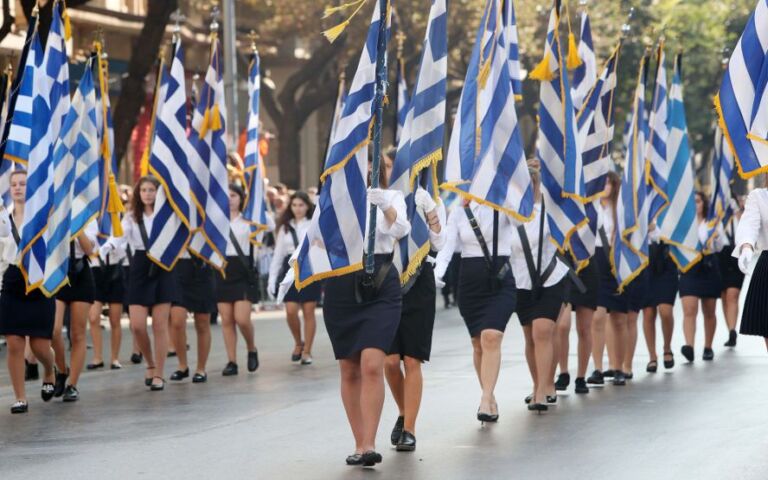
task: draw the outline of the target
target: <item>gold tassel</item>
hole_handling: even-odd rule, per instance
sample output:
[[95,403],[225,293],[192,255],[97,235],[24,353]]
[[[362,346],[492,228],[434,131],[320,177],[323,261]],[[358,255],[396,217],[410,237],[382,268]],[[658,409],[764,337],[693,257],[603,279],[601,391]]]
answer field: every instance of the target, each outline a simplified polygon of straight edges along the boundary
[[109,178],[109,196],[107,208],[107,212],[110,214],[112,222],[113,236],[118,237],[124,236],[120,219],[120,214],[124,212],[125,210],[120,197],[115,177],[113,173],[110,173]]
[[326,6],[324,10],[324,14],[322,18],[327,18],[335,13],[340,12],[352,7],[358,6],[367,0],[359,0],[337,6]]
[[490,75],[491,65],[490,59],[485,61],[479,71],[477,80],[480,87],[480,89],[484,89],[487,83],[488,79]]
[[202,122],[200,126],[199,134],[199,138],[204,139],[207,134],[209,128],[210,120],[210,108],[206,108]]
[[534,80],[545,81],[551,81],[554,77],[553,73],[550,66],[551,58],[550,54],[548,51],[542,61],[538,64],[534,70],[530,72],[529,77]]
[[569,70],[573,70],[584,64],[579,56],[577,45],[574,33],[570,31],[569,35],[568,48],[568,52],[566,65]]
[[149,147],[147,147],[144,152],[141,159],[140,166],[140,176],[143,177],[148,175],[149,173]]
[[332,44],[343,33],[352,20],[358,13],[365,4],[367,0],[359,0],[359,1],[346,4],[336,7],[326,7],[323,18],[326,18],[336,12],[353,7],[357,7],[353,13],[345,20],[341,23],[331,28],[324,31],[323,34]]
[[350,18],[340,24],[327,30],[323,31],[323,35],[327,38],[330,43],[332,43],[343,33],[350,22]]
[[221,117],[219,108],[218,103],[214,104],[210,119],[210,129],[213,131],[218,131],[222,129]]
[[62,16],[64,23],[64,37],[68,42],[72,37],[72,29],[71,24],[70,17],[68,13],[68,9],[65,4]]

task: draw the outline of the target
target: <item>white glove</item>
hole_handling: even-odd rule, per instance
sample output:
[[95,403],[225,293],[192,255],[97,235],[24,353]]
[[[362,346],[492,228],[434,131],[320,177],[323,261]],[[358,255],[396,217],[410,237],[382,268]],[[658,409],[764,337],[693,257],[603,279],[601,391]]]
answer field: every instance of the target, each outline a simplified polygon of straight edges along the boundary
[[268,283],[267,291],[269,299],[269,300],[274,301],[276,297],[276,293],[278,289],[277,281],[273,281]]
[[431,212],[437,207],[436,203],[428,192],[424,189],[419,186],[414,195],[415,204],[419,208],[425,213]]
[[106,260],[106,256],[114,251],[114,247],[111,243],[107,243],[99,247],[98,253],[101,258],[105,260]]
[[750,264],[754,254],[754,252],[751,246],[745,244],[741,249],[738,260],[738,265],[743,274],[747,274],[749,269]]
[[385,211],[392,207],[387,195],[383,189],[377,188],[369,188],[367,192],[367,197],[369,202],[374,205],[378,207],[383,211]]
[[445,283],[442,278],[438,277],[438,276],[435,272],[435,284],[436,288],[440,288],[440,289],[444,288],[446,284]]

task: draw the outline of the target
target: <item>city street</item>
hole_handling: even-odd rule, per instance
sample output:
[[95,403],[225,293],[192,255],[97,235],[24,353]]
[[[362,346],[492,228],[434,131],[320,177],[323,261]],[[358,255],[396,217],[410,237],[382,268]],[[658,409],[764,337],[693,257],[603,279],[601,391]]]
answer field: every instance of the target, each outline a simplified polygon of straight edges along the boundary
[[[143,367],[128,363],[130,336],[123,337],[123,371],[84,372],[80,385],[81,401],[67,405],[56,399],[45,405],[39,398],[39,382],[27,382],[30,407],[28,415],[11,415],[7,410],[13,400],[5,363],[5,349],[0,354],[0,474],[4,480],[48,478],[108,479],[164,478],[181,479],[336,479],[375,478],[386,479],[615,479],[768,479],[766,384],[767,357],[762,339],[741,337],[734,352],[721,347],[727,333],[720,319],[713,363],[701,362],[701,330],[695,364],[686,366],[678,352],[683,335],[678,324],[675,339],[676,367],[668,373],[645,374],[646,348],[640,336],[634,379],[625,387],[600,387],[581,397],[569,390],[545,416],[527,412],[522,399],[530,392],[530,378],[522,354],[523,338],[517,319],[513,318],[504,343],[502,371],[497,391],[500,413],[499,424],[482,428],[474,418],[480,395],[471,360],[469,340],[456,308],[445,311],[439,306],[432,361],[425,366],[425,393],[417,430],[418,448],[414,453],[397,453],[388,445],[389,432],[398,412],[388,396],[377,443],[385,461],[372,472],[343,465],[354,446],[338,394],[338,371],[321,321],[312,367],[290,364],[291,338],[278,312],[254,315],[261,366],[256,374],[246,374],[241,341],[240,376],[224,378],[219,373],[225,362],[220,327],[214,327],[208,384],[169,384],[164,392],[150,392],[142,385]],[[191,359],[194,363],[194,332],[190,326]],[[175,369],[176,360],[168,360],[166,378]]]

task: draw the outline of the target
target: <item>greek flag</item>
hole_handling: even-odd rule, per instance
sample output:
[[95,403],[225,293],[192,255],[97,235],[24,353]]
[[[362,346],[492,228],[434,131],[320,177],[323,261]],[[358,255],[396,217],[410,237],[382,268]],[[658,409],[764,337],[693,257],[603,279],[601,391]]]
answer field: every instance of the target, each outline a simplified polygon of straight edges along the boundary
[[581,13],[580,38],[578,52],[581,63],[577,68],[573,70],[573,82],[572,97],[574,108],[578,111],[582,109],[585,99],[592,89],[597,79],[597,62],[594,47],[589,16],[586,10]]
[[325,164],[327,164],[331,151],[332,142],[337,131],[338,125],[346,103],[347,95],[345,76],[342,72],[339,82],[337,97],[334,109],[328,141],[328,145],[325,154]]
[[611,254],[612,266],[617,279],[619,293],[648,265],[648,244],[647,240],[648,224],[648,215],[647,188],[644,171],[646,147],[647,119],[645,112],[645,82],[648,57],[644,57],[641,62],[637,86],[634,97],[629,135],[629,141],[622,181],[621,191],[618,199],[615,238]]
[[487,0],[474,45],[450,141],[445,171],[445,180],[441,188],[455,193],[465,199],[489,206],[522,222],[532,219],[534,201],[531,181],[526,163],[516,111],[508,60],[507,43],[501,23],[501,13],[498,0]]
[[521,101],[523,92],[522,81],[522,72],[520,63],[519,44],[518,32],[515,13],[514,0],[502,0],[503,4],[503,15],[504,35],[507,45],[509,72],[512,83],[513,92],[516,100]]
[[397,123],[395,139],[395,143],[399,144],[409,107],[410,101],[406,76],[404,61],[400,56],[397,60],[398,69],[397,72],[397,85],[398,89],[397,108]]
[[[12,79],[10,74],[3,74],[0,80],[0,101],[3,105],[0,108],[0,135],[5,130],[5,126],[9,119],[9,115],[11,99],[11,87]],[[0,201],[3,206],[9,205],[11,201],[10,196],[10,175],[12,172],[14,164],[11,160],[7,160],[0,157]]]
[[19,63],[20,67],[14,82],[11,104],[9,106],[11,121],[9,125],[3,124],[4,143],[3,148],[3,166],[8,165],[7,161],[27,166],[30,148],[32,127],[32,108],[34,97],[34,78],[35,70],[40,68],[42,60],[43,50],[41,45],[34,45],[40,42],[39,35],[37,31],[37,17],[32,16],[24,46]]
[[669,133],[668,128],[668,111],[667,76],[665,63],[664,44],[661,40],[657,52],[657,72],[649,126],[649,137],[647,143],[646,178],[649,185],[650,222],[655,221],[657,217],[669,204],[669,198],[667,194],[667,179],[669,172],[666,150]]
[[163,269],[171,270],[188,244],[191,231],[195,228],[197,215],[195,208],[196,198],[192,195],[189,179],[190,159],[196,156],[186,134],[187,120],[187,101],[183,61],[184,53],[181,41],[176,41],[174,48],[174,54],[170,71],[161,66],[161,76],[154,122],[154,137],[151,144],[149,164],[149,172],[158,179],[161,185],[155,200],[155,217],[149,237],[148,257]]
[[[603,194],[607,174],[612,168],[611,153],[615,126],[614,101],[617,84],[617,74],[621,45],[620,43],[614,50],[596,83],[585,99],[583,107],[576,117],[579,135],[578,141],[582,152],[583,171],[586,195],[590,201],[584,205],[586,215],[589,221],[588,226],[582,226],[571,236],[571,244],[580,246],[591,254],[595,252],[595,241],[597,237],[597,209],[595,205]],[[577,263],[577,271],[586,266],[587,262]]]
[[[303,239],[294,264],[295,282],[296,288],[300,289],[318,280],[341,275],[362,269],[363,246],[367,215],[366,187],[367,183],[369,133],[373,124],[375,107],[376,71],[381,13],[380,2],[376,1],[362,54],[331,144],[324,171],[321,176],[322,186],[317,207],[307,234]],[[391,18],[391,10],[387,1],[387,33],[388,37]]]
[[766,72],[768,66],[768,0],[759,0],[754,13],[748,21],[745,29],[731,57],[715,102],[719,117],[721,127],[734,156],[739,173],[744,178],[749,178],[768,171],[768,76]]
[[192,130],[190,139],[199,157],[191,164],[193,193],[199,203],[205,209],[202,227],[195,232],[189,249],[223,273],[226,263],[226,248],[230,230],[227,160],[227,147],[225,139],[226,128],[225,124],[226,112],[219,40],[215,35],[212,39],[210,60],[197,107],[192,120]]
[[47,296],[52,296],[67,283],[70,257],[70,244],[97,215],[99,194],[98,185],[98,163],[99,155],[96,122],[96,103],[92,72],[92,60],[89,60],[67,115],[61,128],[61,135],[55,144],[52,167],[53,173],[53,195],[48,226],[43,235],[47,251],[44,280],[41,289]]
[[717,129],[715,137],[715,148],[712,166],[712,178],[711,183],[714,187],[709,211],[710,217],[710,238],[714,235],[719,223],[727,227],[733,218],[734,210],[731,188],[731,182],[733,177],[734,167],[734,160],[731,152],[728,148],[721,130]]
[[667,162],[669,166],[669,174],[667,182],[667,191],[669,198],[669,207],[660,214],[657,223],[662,239],[670,245],[670,255],[680,271],[686,272],[701,259],[696,218],[695,196],[695,179],[692,163],[692,153],[690,149],[685,108],[683,97],[682,74],[679,61],[676,61],[672,86],[669,93],[669,116],[668,121],[669,133],[666,151]]
[[423,213],[416,208],[413,194],[417,184],[424,184],[433,197],[438,193],[434,177],[437,162],[442,160],[445,129],[447,70],[447,21],[446,0],[433,0],[425,37],[419,74],[394,163],[390,188],[402,191],[405,197],[411,229],[410,234],[399,241],[398,250],[395,254],[395,264],[401,274],[401,281],[404,285],[417,273],[430,248],[429,237],[429,227]]
[[582,158],[577,139],[577,129],[567,72],[564,64],[558,26],[560,19],[558,9],[558,4],[551,11],[545,48],[544,59],[532,73],[530,77],[540,81],[539,128],[537,146],[537,155],[541,163],[542,192],[548,216],[548,222],[553,241],[561,252],[569,250],[577,262],[587,261],[591,255],[589,248],[582,243],[571,242],[572,237],[579,228],[587,225],[588,220],[584,206],[587,201],[583,175]]
[[245,146],[244,170],[246,183],[246,198],[243,216],[252,226],[251,241],[256,242],[257,237],[260,232],[267,229],[267,209],[265,199],[264,179],[265,174],[259,151],[259,125],[260,119],[259,115],[260,83],[260,61],[258,53],[255,52],[249,68],[249,105],[247,129],[247,140]]
[[21,253],[20,269],[25,278],[28,291],[38,288],[44,283],[47,252],[45,240],[46,231],[49,227],[49,218],[53,202],[53,167],[52,162],[54,142],[58,139],[64,119],[70,107],[68,68],[66,45],[63,37],[62,6],[59,1],[54,6],[51,25],[44,53],[40,45],[39,36],[35,36],[29,58],[43,59],[30,73],[33,82],[32,95],[30,149],[29,149],[25,215],[20,234],[21,238],[19,249]]

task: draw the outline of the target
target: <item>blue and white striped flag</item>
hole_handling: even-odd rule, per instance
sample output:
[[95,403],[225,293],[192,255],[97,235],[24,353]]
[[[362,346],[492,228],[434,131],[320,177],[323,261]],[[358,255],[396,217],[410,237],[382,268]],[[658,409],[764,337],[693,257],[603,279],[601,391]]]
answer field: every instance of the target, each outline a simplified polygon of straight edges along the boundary
[[68,68],[66,45],[63,35],[62,8],[61,1],[54,4],[51,25],[44,53],[41,48],[38,35],[36,35],[29,57],[43,60],[29,73],[33,84],[32,92],[31,127],[25,214],[20,233],[20,243],[21,261],[19,266],[26,281],[28,291],[41,287],[45,277],[47,250],[45,240],[46,229],[56,225],[49,225],[49,218],[53,203],[53,151],[54,143],[59,137],[62,125],[70,106]]
[[434,197],[437,193],[434,177],[437,162],[442,160],[445,129],[446,94],[447,78],[447,21],[446,0],[433,0],[426,31],[419,74],[394,163],[390,188],[400,190],[405,198],[411,229],[410,234],[399,241],[394,261],[401,275],[401,281],[404,285],[417,273],[430,248],[429,227],[424,214],[417,209],[414,200],[414,191],[422,182]]
[[161,76],[154,122],[154,136],[152,140],[149,163],[149,172],[158,179],[161,185],[155,200],[155,216],[149,236],[148,257],[163,269],[171,270],[189,243],[190,233],[197,225],[196,221],[200,215],[196,209],[197,199],[191,191],[189,176],[191,159],[197,156],[186,135],[187,119],[187,102],[184,69],[184,53],[181,41],[176,41],[174,48],[174,55],[169,72],[161,65]]
[[346,81],[345,76],[343,72],[339,80],[339,84],[336,101],[332,118],[328,141],[328,145],[325,154],[324,166],[328,161],[330,156],[332,143],[336,134],[340,120],[344,110],[344,106],[346,102],[347,96]]
[[759,0],[732,55],[725,73],[716,102],[721,127],[734,156],[739,173],[744,178],[749,178],[768,171],[768,73],[768,34],[768,0]]
[[527,221],[532,218],[534,201],[532,185],[526,162],[516,111],[508,60],[507,43],[501,23],[501,12],[498,0],[487,0],[466,76],[449,146],[445,171],[445,180],[441,188],[455,193],[465,199],[489,206],[520,221]]
[[[0,109],[0,136],[6,127],[6,123],[10,120],[9,114],[10,110],[11,96],[12,78],[10,74],[4,74],[0,82],[0,91],[2,106]],[[4,207],[11,204],[10,191],[10,176],[14,167],[14,162],[10,160],[0,157],[0,201]]]
[[[375,108],[376,72],[381,12],[380,2],[376,1],[362,54],[331,144],[330,150],[321,179],[323,183],[317,207],[306,235],[303,239],[294,264],[295,286],[300,289],[316,281],[353,272],[362,269],[363,247],[367,215],[366,187],[367,183],[369,134],[374,117]],[[390,34],[391,10],[387,1],[387,23],[386,36]]]
[[667,179],[669,172],[667,149],[667,143],[669,134],[668,127],[668,109],[667,76],[665,62],[664,43],[662,39],[657,50],[657,72],[649,124],[649,137],[647,141],[646,178],[649,187],[649,207],[650,223],[654,222],[660,213],[669,206],[669,198],[667,192]]
[[22,53],[15,83],[16,90],[13,94],[16,98],[9,104],[11,120],[9,125],[4,124],[3,128],[7,129],[5,141],[3,148],[3,165],[7,165],[8,161],[26,166],[29,156],[32,127],[32,114],[34,79],[35,70],[41,67],[43,51],[42,45],[35,45],[41,43],[37,29],[37,18],[33,16]]
[[577,127],[569,82],[559,35],[559,1],[555,6],[551,11],[543,60],[531,74],[532,78],[540,81],[539,126],[537,145],[537,153],[541,166],[542,192],[552,239],[562,253],[569,249],[576,262],[587,261],[592,254],[584,243],[571,242],[573,236],[579,228],[586,226],[588,221],[584,205],[587,201],[580,148],[577,141]]
[[735,209],[733,204],[734,200],[731,188],[731,183],[733,179],[734,169],[734,159],[732,153],[726,144],[722,132],[718,127],[715,137],[715,146],[711,184],[714,185],[713,194],[709,211],[713,217],[719,220],[723,227],[727,227],[733,219]]
[[267,208],[265,198],[265,174],[259,150],[260,96],[260,61],[258,53],[255,52],[249,68],[249,104],[247,128],[247,141],[245,147],[244,169],[246,185],[246,197],[243,218],[250,223],[252,227],[250,237],[252,242],[257,242],[258,234],[267,229]]
[[395,143],[399,144],[411,100],[409,95],[404,60],[400,57],[398,57],[397,62],[398,67],[397,72],[397,124],[395,138]]
[[521,101],[523,93],[522,80],[522,71],[520,61],[519,44],[519,40],[514,3],[514,0],[502,0],[503,4],[503,13],[504,36],[507,43],[507,48],[510,78],[512,82],[513,93],[516,100]]
[[647,188],[644,171],[646,147],[647,121],[645,102],[645,83],[648,58],[642,57],[637,86],[634,96],[627,153],[617,208],[617,222],[611,256],[613,270],[618,282],[618,289],[621,293],[627,285],[642,272],[648,263],[648,215]]
[[223,273],[226,263],[226,248],[230,230],[226,133],[226,110],[219,38],[214,35],[211,41],[211,49],[210,60],[197,108],[193,117],[190,139],[201,160],[191,164],[194,180],[192,184],[193,192],[205,211],[202,228],[193,234],[190,249],[208,263]]
[[685,107],[683,97],[682,74],[679,61],[676,61],[672,85],[669,94],[669,116],[668,120],[669,132],[666,154],[669,171],[667,183],[667,192],[670,200],[669,207],[660,214],[657,223],[662,239],[670,245],[670,256],[680,271],[685,272],[694,266],[701,258],[696,217],[695,194],[695,179],[692,162],[692,153],[690,148]]
[[54,296],[68,281],[70,253],[70,244],[98,214],[98,169],[99,147],[96,123],[96,102],[92,72],[92,59],[88,60],[81,80],[61,129],[61,134],[55,144],[52,167],[53,175],[53,195],[51,204],[52,210],[43,236],[47,251],[44,280],[40,290],[48,296]]
[[581,13],[580,38],[578,49],[578,53],[581,63],[573,72],[572,100],[576,111],[581,111],[587,96],[593,88],[597,79],[597,63],[591,30],[591,26],[588,14],[586,10]]

